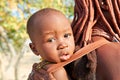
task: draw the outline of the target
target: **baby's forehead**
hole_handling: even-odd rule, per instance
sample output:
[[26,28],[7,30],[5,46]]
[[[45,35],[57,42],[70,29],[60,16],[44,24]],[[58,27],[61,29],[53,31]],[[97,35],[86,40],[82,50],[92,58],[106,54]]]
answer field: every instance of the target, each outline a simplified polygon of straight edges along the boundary
[[[31,34],[35,34],[33,33],[37,31],[35,30],[38,29],[39,27],[39,29],[43,27],[45,27],[43,25],[49,23],[47,22],[51,21],[51,25],[53,23],[51,18],[55,18],[56,16],[57,18],[57,19],[61,17],[63,17],[60,19],[64,19],[62,18],[67,19],[63,13],[57,10],[49,8],[45,8],[45,9],[40,10],[33,14],[30,18],[27,25],[27,30],[31,37]],[[53,19],[55,24],[56,21]],[[42,24],[42,23],[43,23],[44,24]],[[41,29],[41,30],[42,30],[43,29]]]
[[[38,26],[39,24],[39,28],[41,25],[41,28],[43,24],[44,25],[51,22],[51,24],[57,23],[56,22],[58,19],[59,21],[62,20],[67,20],[67,19],[63,14],[58,11],[52,11],[52,10],[48,12],[46,11],[42,12],[38,12],[38,15],[37,13],[34,20],[34,24],[33,22],[34,26]],[[46,12],[47,12],[47,13],[46,14]],[[41,14],[40,15],[40,13],[41,13]]]
[[46,17],[47,16],[48,17],[54,15],[60,16],[63,15],[62,12],[59,11],[55,9],[47,8],[48,9],[44,9],[40,10],[33,15],[34,16],[37,18],[37,17],[41,18],[39,17]]
[[55,18],[55,16],[58,18],[63,17],[60,19],[65,18],[64,14],[63,14],[59,11],[53,9],[49,9],[45,10],[47,9],[43,10],[41,12],[41,10],[34,14],[33,17],[34,21],[33,19],[33,24],[36,25],[49,20],[50,21]]

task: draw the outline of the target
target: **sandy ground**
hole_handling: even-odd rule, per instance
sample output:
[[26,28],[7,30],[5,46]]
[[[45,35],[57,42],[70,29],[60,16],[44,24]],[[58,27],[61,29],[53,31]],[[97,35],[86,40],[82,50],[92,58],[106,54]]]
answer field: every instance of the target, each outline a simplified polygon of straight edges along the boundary
[[[18,80],[27,80],[28,76],[32,69],[32,65],[35,63],[41,62],[40,61],[40,56],[37,56],[34,54],[33,53],[29,47],[29,43],[30,43],[29,39],[25,41],[27,42],[24,43],[22,50],[21,48],[21,52],[25,53],[24,54],[22,58],[20,59],[20,63],[18,65],[18,74],[17,72],[18,76]],[[14,77],[14,70],[16,70],[12,67],[14,66],[10,67],[7,71],[6,69],[5,74],[4,76],[5,80],[15,80]],[[0,75],[0,80],[1,80],[1,73]]]
[[32,67],[33,63],[41,61],[38,59],[41,58],[37,56],[32,53],[25,53],[23,57],[20,62],[19,67],[18,73],[19,71],[18,75],[19,73],[18,78],[20,80],[27,80],[27,78],[32,69]]

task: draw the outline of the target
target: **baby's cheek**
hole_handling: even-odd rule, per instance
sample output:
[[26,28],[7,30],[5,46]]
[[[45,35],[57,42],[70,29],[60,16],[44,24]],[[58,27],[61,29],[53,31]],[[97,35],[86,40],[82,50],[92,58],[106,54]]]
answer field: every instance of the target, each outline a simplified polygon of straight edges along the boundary
[[75,48],[75,44],[73,42],[69,42],[69,46],[73,51]]

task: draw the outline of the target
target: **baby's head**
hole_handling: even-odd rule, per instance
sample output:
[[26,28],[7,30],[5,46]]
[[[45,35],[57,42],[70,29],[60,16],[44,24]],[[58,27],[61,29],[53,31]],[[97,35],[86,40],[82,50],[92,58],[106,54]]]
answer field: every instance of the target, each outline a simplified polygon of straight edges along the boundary
[[32,42],[31,44],[30,42],[30,47],[32,50],[36,55],[40,55],[43,59],[51,62],[59,62],[64,61],[70,58],[74,51],[75,47],[73,35],[70,23],[68,19],[59,11],[54,9],[48,8],[44,8],[46,9],[43,9],[33,14],[29,19],[27,23],[27,31]]

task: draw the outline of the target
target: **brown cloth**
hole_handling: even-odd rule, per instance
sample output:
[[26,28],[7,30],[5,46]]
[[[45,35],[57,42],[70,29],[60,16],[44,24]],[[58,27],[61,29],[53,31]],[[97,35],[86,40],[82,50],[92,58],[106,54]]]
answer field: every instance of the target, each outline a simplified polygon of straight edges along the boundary
[[46,70],[46,69],[42,67],[44,66],[39,63],[34,63],[32,69],[32,71],[29,75],[27,80],[55,80],[55,78],[51,79],[50,75],[51,75],[53,74],[49,74]]

